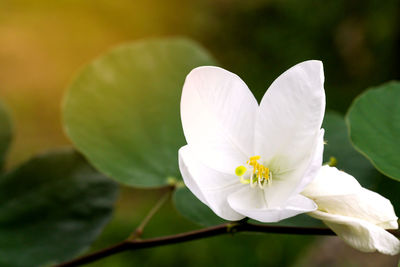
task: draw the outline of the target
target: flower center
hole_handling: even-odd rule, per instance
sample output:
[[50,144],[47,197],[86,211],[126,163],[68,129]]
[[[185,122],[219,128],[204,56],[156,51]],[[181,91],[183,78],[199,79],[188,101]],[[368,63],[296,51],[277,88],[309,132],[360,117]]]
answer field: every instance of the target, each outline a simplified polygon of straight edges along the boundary
[[257,184],[262,190],[266,185],[270,185],[272,182],[272,174],[270,170],[266,167],[257,161],[262,157],[258,156],[253,156],[246,162],[246,166],[238,166],[235,170],[235,174],[239,177],[241,184],[250,184],[251,187],[255,187]]

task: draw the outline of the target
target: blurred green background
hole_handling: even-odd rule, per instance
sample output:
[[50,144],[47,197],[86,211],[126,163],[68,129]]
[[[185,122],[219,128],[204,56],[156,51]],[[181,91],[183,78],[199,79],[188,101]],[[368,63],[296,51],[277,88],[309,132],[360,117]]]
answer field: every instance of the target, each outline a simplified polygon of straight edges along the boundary
[[[309,59],[321,59],[324,63],[326,80],[327,108],[344,113],[354,97],[369,87],[391,80],[400,78],[400,1],[310,1],[272,1],[258,0],[250,1],[228,0],[184,1],[90,0],[35,0],[0,0],[0,98],[11,109],[15,124],[16,135],[7,165],[9,169],[36,153],[69,144],[62,130],[60,108],[63,93],[76,72],[87,63],[115,45],[149,37],[172,36],[186,36],[198,41],[212,53],[224,67],[241,76],[259,100],[272,81],[281,73],[296,63]],[[180,265],[201,266],[210,265],[233,266],[396,266],[398,258],[374,254],[362,254],[351,249],[334,237],[324,238],[272,235],[243,235],[226,236],[177,245],[117,255],[96,263],[91,266],[163,266]],[[115,217],[93,248],[101,248],[122,240],[131,232],[161,195],[160,191],[124,189],[117,204]],[[146,229],[144,237],[175,233],[197,228],[177,213],[172,205],[167,205],[154,219]]]

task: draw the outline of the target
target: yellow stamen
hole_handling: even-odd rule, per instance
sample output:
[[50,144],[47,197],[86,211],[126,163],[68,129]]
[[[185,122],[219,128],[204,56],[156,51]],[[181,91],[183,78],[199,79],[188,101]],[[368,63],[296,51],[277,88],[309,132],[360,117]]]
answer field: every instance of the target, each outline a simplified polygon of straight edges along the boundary
[[240,177],[240,182],[244,184],[248,184],[252,185],[253,188],[257,182],[260,188],[264,188],[265,185],[270,183],[271,176],[269,168],[266,167],[258,162],[258,160],[262,157],[258,156],[253,156],[249,158],[249,159],[246,163],[248,164],[247,167],[251,166],[252,168],[251,174],[246,174],[249,176],[245,178],[242,176],[246,173],[247,169],[243,166],[236,167],[235,174]]

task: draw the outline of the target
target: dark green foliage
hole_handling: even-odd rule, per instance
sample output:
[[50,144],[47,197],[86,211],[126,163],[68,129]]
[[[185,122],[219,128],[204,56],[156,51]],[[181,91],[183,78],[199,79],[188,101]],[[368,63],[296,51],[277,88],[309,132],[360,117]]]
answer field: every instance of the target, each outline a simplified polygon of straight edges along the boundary
[[105,224],[109,221],[117,194],[117,185],[109,179],[93,170],[80,155],[70,150],[66,150],[42,155],[34,158],[12,171],[0,176],[0,266],[36,266],[63,261],[71,258],[86,250],[101,232]]
[[358,97],[354,102],[348,112],[346,119],[350,129],[350,135],[353,145],[370,160],[375,167],[381,172],[387,176],[400,181],[400,82],[391,82],[369,90]]

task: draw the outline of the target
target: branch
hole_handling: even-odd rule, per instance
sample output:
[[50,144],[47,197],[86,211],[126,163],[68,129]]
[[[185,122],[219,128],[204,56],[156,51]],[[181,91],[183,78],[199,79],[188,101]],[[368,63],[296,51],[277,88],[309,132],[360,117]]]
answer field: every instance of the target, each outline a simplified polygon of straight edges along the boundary
[[[230,233],[247,232],[268,233],[285,234],[308,235],[327,235],[331,236],[336,234],[332,230],[325,228],[292,227],[284,226],[260,225],[243,222],[233,222],[220,225],[174,235],[167,236],[142,240],[128,240],[107,248],[55,266],[53,267],[64,267],[77,266],[93,262],[118,253],[130,250],[135,250],[179,243],[226,234]],[[400,232],[396,230],[389,230],[387,231],[400,238]]]
[[293,227],[263,225],[259,225],[247,223],[228,223],[225,224],[179,234],[162,237],[143,240],[127,240],[125,241],[110,247],[81,257],[55,266],[56,267],[76,266],[89,263],[124,251],[141,249],[185,242],[229,233],[244,232],[273,233],[308,235],[334,235],[334,232],[326,228],[315,228]]
[[173,186],[168,186],[166,189],[167,191],[159,200],[143,220],[133,233],[129,236],[128,240],[132,241],[141,237],[142,234],[145,227],[149,222],[152,218],[158,211],[166,202],[170,197],[175,187]]

